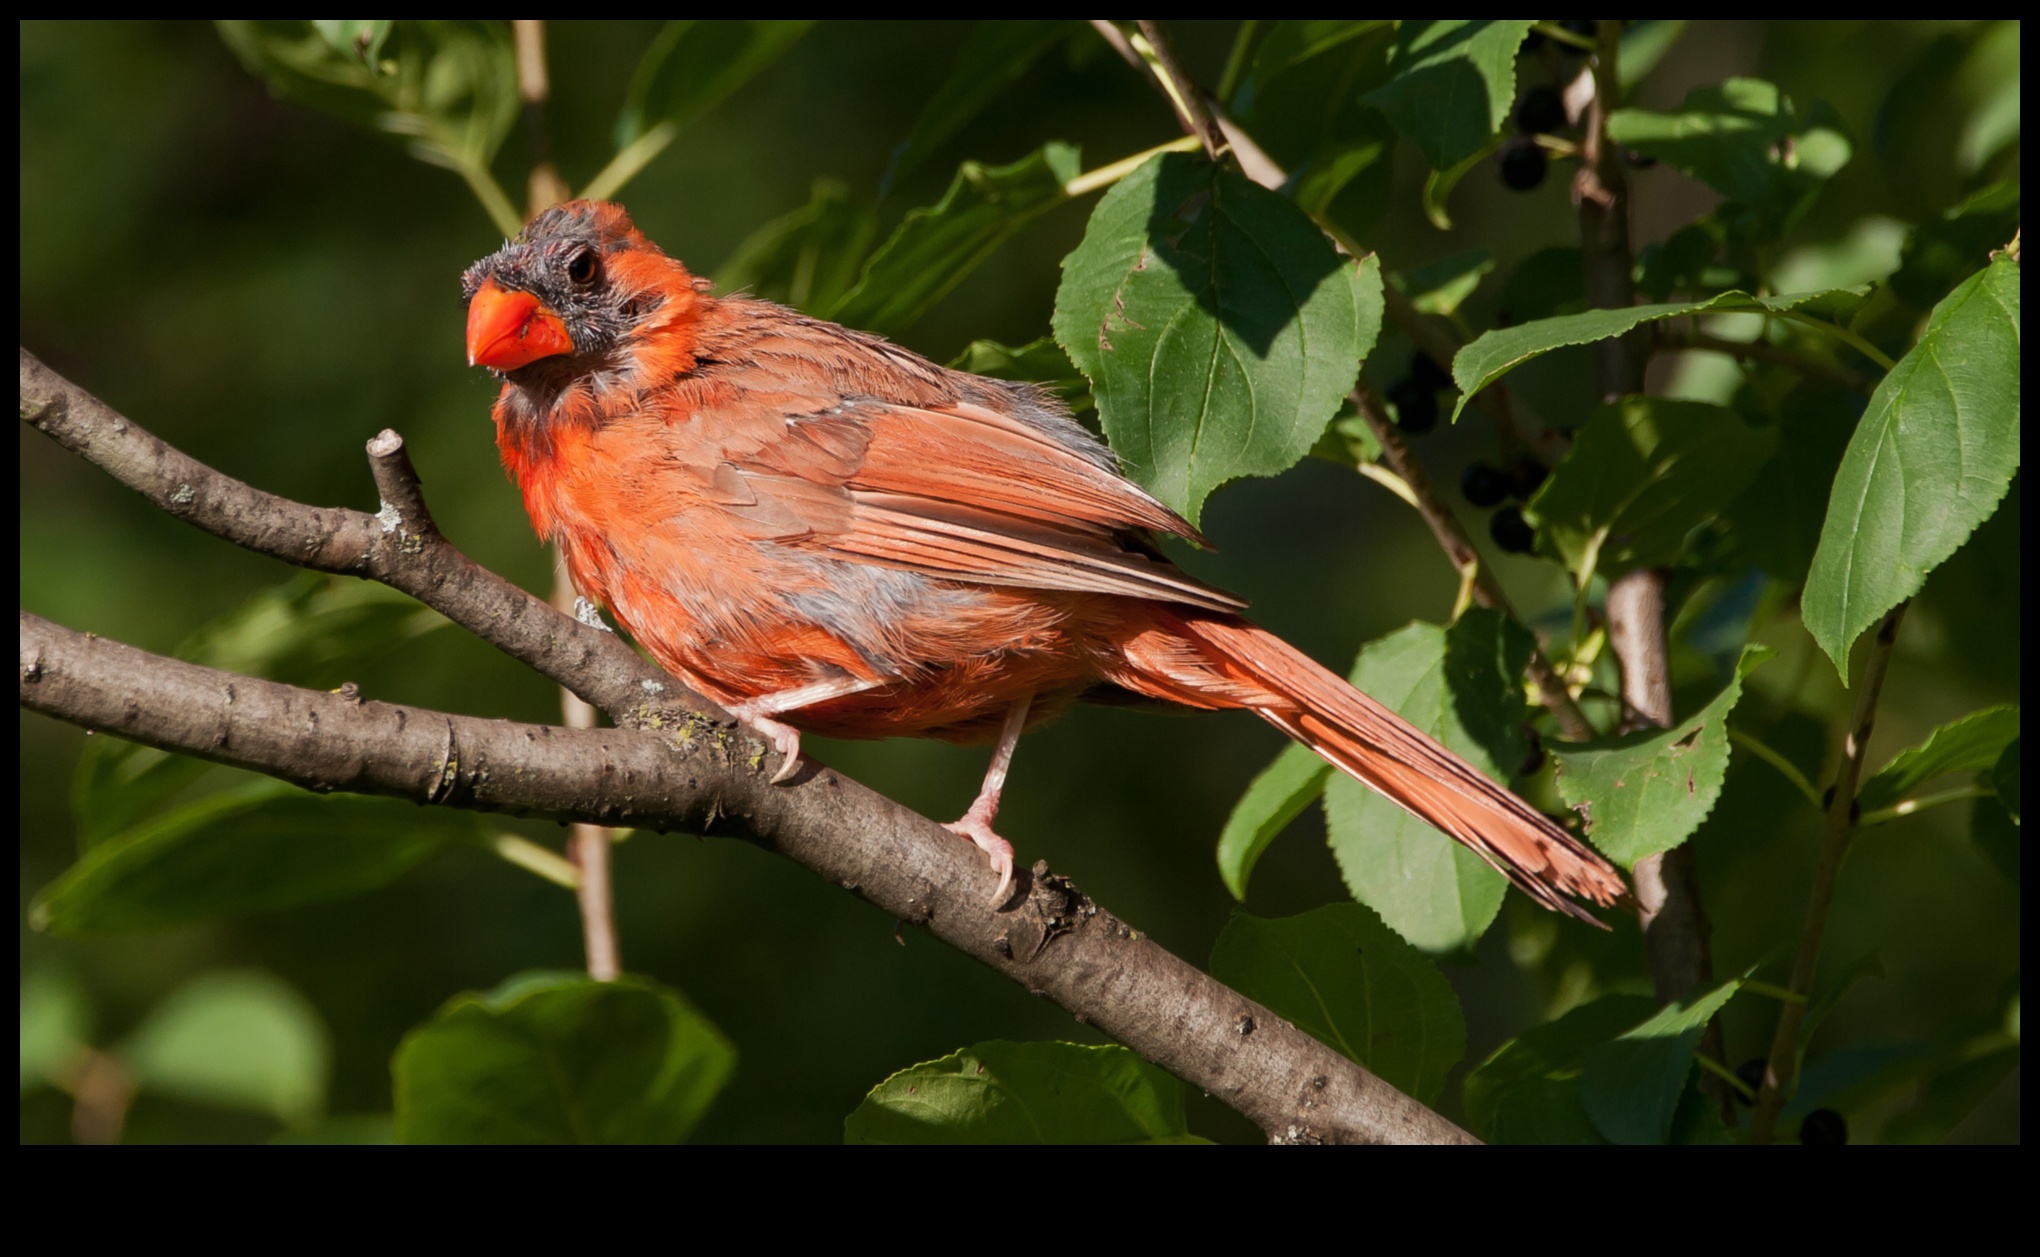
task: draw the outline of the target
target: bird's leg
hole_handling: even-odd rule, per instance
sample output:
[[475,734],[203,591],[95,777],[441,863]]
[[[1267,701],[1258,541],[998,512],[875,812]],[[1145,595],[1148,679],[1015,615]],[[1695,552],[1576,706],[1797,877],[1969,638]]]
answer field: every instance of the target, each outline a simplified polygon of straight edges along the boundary
[[783,783],[797,772],[800,756],[800,734],[798,729],[770,717],[876,687],[882,682],[846,676],[760,696],[725,707],[730,714],[768,740],[782,758],[782,765],[771,779],[771,784]]
[[1031,704],[1031,695],[1022,695],[1006,715],[991,762],[978,795],[962,818],[943,827],[969,839],[984,853],[999,878],[994,897],[995,904],[1004,900],[1012,881],[1014,854],[1012,845],[995,833],[991,827],[999,807],[1002,789]]

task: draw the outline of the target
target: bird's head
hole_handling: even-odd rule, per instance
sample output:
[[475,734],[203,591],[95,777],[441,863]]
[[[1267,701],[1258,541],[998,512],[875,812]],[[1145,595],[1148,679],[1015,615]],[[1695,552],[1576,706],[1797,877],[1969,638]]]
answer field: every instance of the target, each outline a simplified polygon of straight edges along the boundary
[[488,367],[519,383],[533,376],[576,375],[622,367],[633,342],[655,328],[685,323],[702,287],[684,267],[639,233],[622,207],[604,202],[574,201],[545,210],[499,250],[469,267],[463,276],[463,293],[468,306],[466,341],[469,364]]

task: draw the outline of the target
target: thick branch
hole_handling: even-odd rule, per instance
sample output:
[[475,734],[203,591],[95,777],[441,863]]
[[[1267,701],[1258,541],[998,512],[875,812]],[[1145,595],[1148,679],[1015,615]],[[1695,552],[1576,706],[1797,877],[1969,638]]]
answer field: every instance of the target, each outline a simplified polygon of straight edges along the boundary
[[779,852],[983,961],[1240,1111],[1278,1140],[1345,1142],[1468,1142],[1466,1133],[1301,1031],[1147,941],[1041,865],[1019,880],[1026,895],[997,913],[990,909],[991,873],[973,849],[936,824],[826,769],[811,766],[786,787],[767,785],[777,761],[723,714],[647,662],[612,634],[580,624],[469,561],[435,532],[401,441],[389,432],[371,442],[370,461],[385,502],[380,515],[311,507],[264,493],[189,459],[22,351],[22,418],[175,515],[229,541],[303,566],[375,579],[407,592],[611,713],[624,728],[576,730],[477,719],[304,690],[198,667],[65,630],[22,612],[21,703],[26,708],[159,747],[271,774],[315,790],[348,790],[557,820],[738,836]]
[[1862,676],[1857,681],[1855,706],[1843,736],[1835,776],[1825,796],[1825,825],[1822,846],[1811,889],[1806,918],[1787,989],[1799,998],[1783,1002],[1756,1105],[1750,1141],[1761,1145],[1774,1137],[1778,1116],[1797,1084],[1798,1043],[1817,969],[1826,922],[1843,858],[1861,820],[1857,793],[1882,688],[1893,653],[1897,630],[1909,604],[1903,601],[1884,616],[1871,643]]
[[1023,900],[1000,913],[987,910],[992,875],[975,850],[927,819],[826,770],[807,773],[793,787],[772,787],[711,728],[575,730],[446,714],[233,675],[70,631],[22,612],[19,699],[25,708],[163,749],[263,772],[315,790],[372,793],[432,804],[577,822],[738,836],[788,856],[896,916],[915,923],[1238,1109],[1279,1141],[1467,1142],[1466,1133],[1288,1023],[1173,956],[1037,864]]

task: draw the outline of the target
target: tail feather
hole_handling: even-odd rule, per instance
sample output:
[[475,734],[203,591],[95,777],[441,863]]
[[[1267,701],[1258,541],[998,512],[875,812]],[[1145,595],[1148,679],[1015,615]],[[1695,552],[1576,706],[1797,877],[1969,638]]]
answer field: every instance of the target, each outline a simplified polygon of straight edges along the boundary
[[[1599,854],[1411,724],[1269,632],[1235,616],[1186,611],[1157,618],[1156,631],[1127,642],[1126,658],[1139,679],[1113,678],[1124,686],[1170,699],[1194,692],[1201,706],[1245,706],[1335,766],[1468,847],[1520,889],[1546,907],[1600,926],[1599,920],[1569,897],[1575,896],[1605,906],[1628,901],[1629,891],[1620,874]],[[1181,650],[1185,636],[1201,650]]]

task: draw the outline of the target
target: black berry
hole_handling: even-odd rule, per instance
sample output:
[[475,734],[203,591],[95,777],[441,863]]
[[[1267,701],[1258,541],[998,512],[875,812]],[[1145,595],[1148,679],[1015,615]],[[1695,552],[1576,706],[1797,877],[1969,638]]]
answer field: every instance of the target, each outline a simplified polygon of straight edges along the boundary
[[1500,148],[1498,162],[1501,180],[1509,188],[1520,191],[1529,191],[1539,186],[1544,180],[1548,165],[1547,155],[1531,137],[1517,136],[1504,141]]
[[1527,554],[1532,552],[1535,540],[1534,531],[1523,516],[1519,508],[1512,505],[1502,507],[1494,512],[1489,521],[1489,531],[1496,544],[1505,552]]
[[1546,760],[1546,752],[1535,730],[1528,730],[1529,746],[1524,759],[1518,771],[1519,776],[1528,777],[1540,771]]
[[1452,382],[1446,371],[1428,355],[1421,352],[1412,353],[1409,372],[1411,380],[1421,386],[1435,391],[1449,386]]
[[1518,459],[1512,464],[1511,471],[1513,496],[1526,501],[1549,476],[1549,468],[1541,461],[1533,457],[1526,456]]
[[1509,475],[1486,463],[1476,462],[1468,465],[1461,474],[1461,491],[1468,502],[1476,507],[1487,508],[1497,506],[1509,495],[1513,482]]
[[1620,155],[1625,163],[1635,169],[1649,169],[1657,164],[1657,158],[1629,147],[1624,146],[1619,149]]
[[1398,425],[1407,434],[1420,435],[1434,429],[1438,420],[1438,409],[1434,389],[1423,385],[1410,376],[1396,382],[1388,391],[1388,399],[1396,408]]
[[1754,1103],[1754,1097],[1761,1089],[1767,1068],[1767,1062],[1763,1057],[1748,1059],[1736,1068],[1734,1076],[1750,1090],[1747,1097],[1741,1091],[1734,1092],[1734,1097],[1738,1102],[1747,1104]]
[[1840,1146],[1848,1143],[1848,1132],[1846,1120],[1842,1115],[1831,1109],[1822,1108],[1809,1111],[1802,1121],[1798,1141],[1803,1145]]
[[1513,115],[1518,131],[1528,134],[1547,134],[1554,133],[1566,126],[1567,120],[1561,96],[1554,88],[1545,86],[1528,89],[1519,98]]

